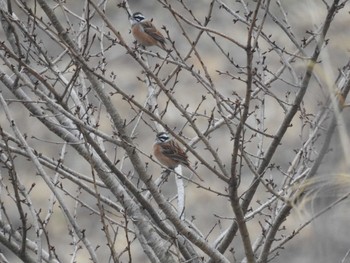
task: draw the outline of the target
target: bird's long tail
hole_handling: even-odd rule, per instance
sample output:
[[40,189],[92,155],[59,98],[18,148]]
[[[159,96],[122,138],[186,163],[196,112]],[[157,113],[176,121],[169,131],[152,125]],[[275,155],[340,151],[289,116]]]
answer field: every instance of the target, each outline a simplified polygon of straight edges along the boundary
[[189,165],[187,167],[190,171],[191,169],[191,173],[192,172],[198,177],[200,181],[204,181],[193,168]]

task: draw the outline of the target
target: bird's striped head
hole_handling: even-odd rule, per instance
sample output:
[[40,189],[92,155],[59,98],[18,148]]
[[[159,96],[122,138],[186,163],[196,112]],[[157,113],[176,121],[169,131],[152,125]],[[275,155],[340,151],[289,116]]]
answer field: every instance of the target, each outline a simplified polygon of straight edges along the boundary
[[160,143],[164,143],[169,141],[170,139],[170,137],[168,133],[164,132],[159,132],[156,136],[156,142]]
[[136,12],[131,16],[130,20],[134,23],[138,23],[144,21],[142,20],[146,20],[145,19],[144,15],[140,12]]

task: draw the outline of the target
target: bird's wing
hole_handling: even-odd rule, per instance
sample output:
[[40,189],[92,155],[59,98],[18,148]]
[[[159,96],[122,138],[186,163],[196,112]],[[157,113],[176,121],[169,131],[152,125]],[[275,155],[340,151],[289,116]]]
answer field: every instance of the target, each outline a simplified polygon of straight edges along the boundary
[[145,21],[141,23],[143,24],[142,25],[145,33],[149,34],[152,37],[158,41],[162,43],[165,43],[165,39],[164,37],[156,28],[152,23],[151,21]]
[[162,147],[162,153],[168,157],[179,162],[180,163],[187,166],[189,165],[188,157],[187,155],[176,142],[172,141],[168,143],[170,144],[164,144]]
[[186,166],[187,167],[202,181],[204,181],[190,165],[187,154],[183,151],[181,147],[175,141],[171,141],[168,143],[166,143],[162,145],[162,153],[173,160],[177,161],[181,164]]

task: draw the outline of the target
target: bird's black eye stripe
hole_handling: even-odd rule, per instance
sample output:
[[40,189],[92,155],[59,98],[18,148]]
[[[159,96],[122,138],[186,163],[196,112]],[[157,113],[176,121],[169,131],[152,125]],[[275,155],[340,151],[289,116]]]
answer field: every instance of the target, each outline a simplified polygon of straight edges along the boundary
[[135,14],[134,17],[135,20],[139,22],[140,22],[146,18],[142,15],[140,14]]
[[168,140],[169,138],[169,136],[165,133],[160,134],[158,135],[158,139],[162,142],[164,142]]
[[167,136],[160,136],[159,139],[163,142],[169,139],[169,137]]

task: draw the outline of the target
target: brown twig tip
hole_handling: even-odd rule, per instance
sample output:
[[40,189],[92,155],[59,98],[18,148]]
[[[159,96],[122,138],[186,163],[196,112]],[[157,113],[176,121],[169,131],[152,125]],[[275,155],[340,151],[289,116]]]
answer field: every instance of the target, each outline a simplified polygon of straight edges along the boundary
[[119,3],[118,2],[117,7],[121,8],[125,8],[126,6],[126,1],[123,1]]

